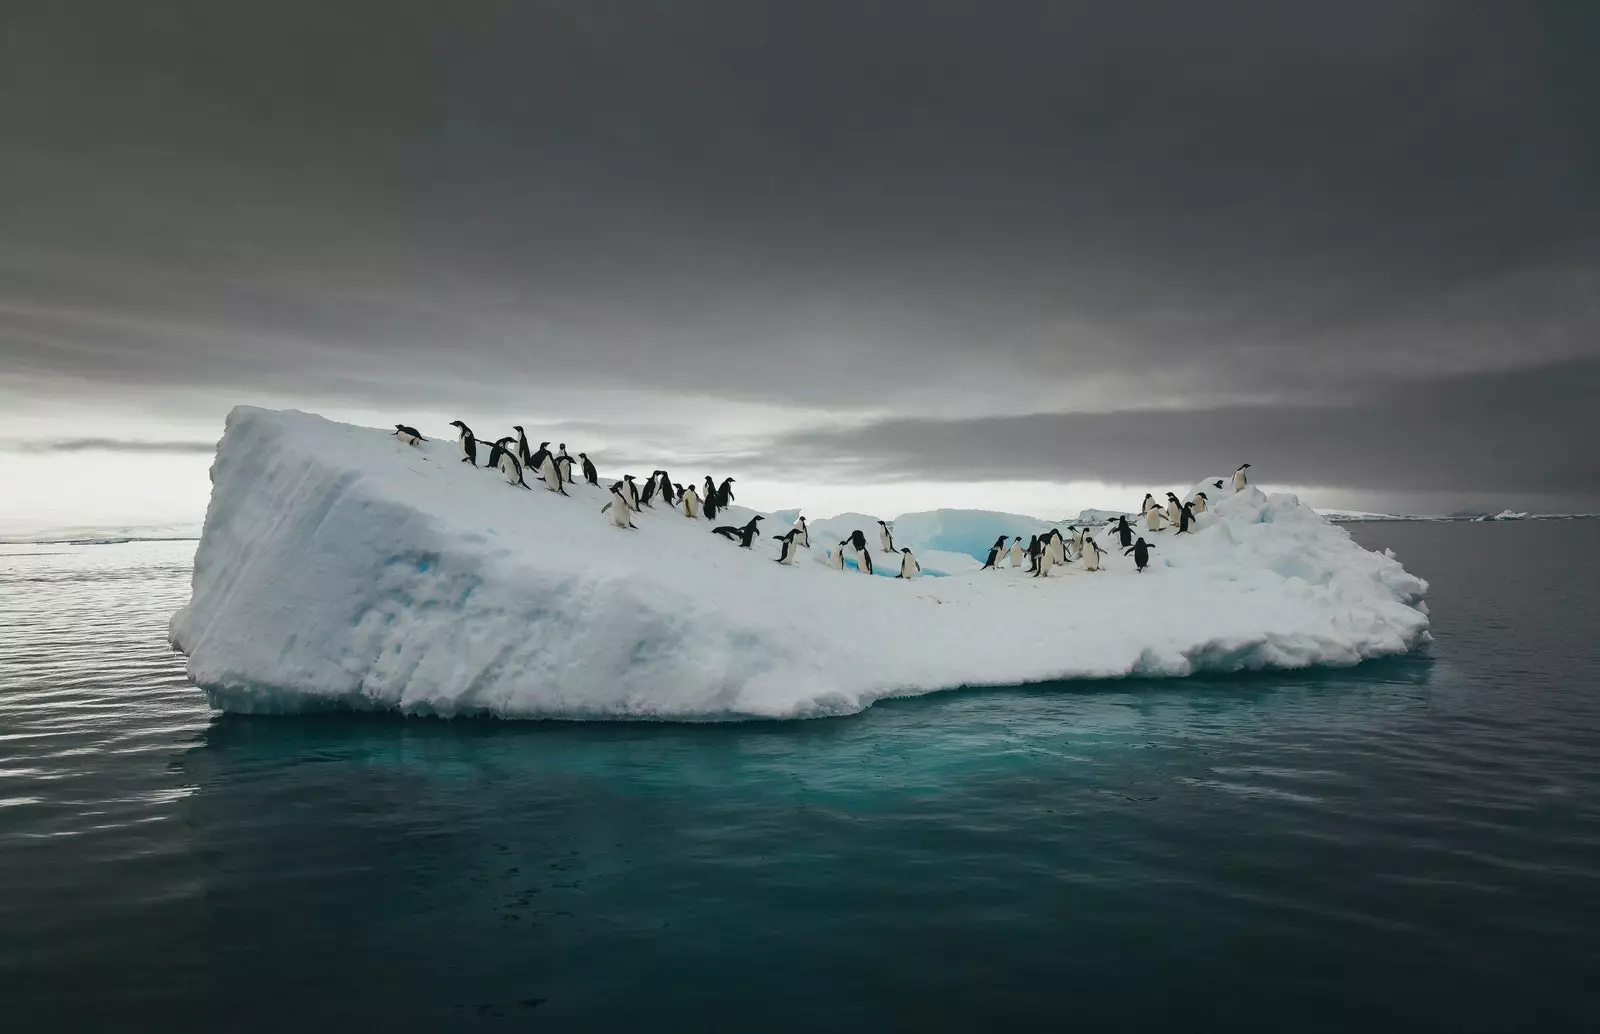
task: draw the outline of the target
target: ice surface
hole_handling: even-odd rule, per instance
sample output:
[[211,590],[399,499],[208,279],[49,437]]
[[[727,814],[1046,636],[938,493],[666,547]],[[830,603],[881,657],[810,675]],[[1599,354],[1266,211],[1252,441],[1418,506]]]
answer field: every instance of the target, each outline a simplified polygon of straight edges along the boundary
[[[929,551],[922,563],[948,576],[907,581],[832,570],[821,561],[836,540],[812,523],[812,547],[794,568],[773,562],[787,520],[771,519],[751,552],[710,533],[710,524],[660,507],[635,516],[636,530],[618,529],[599,511],[608,493],[575,485],[572,498],[510,486],[497,473],[460,464],[455,442],[444,436],[414,448],[379,430],[336,424],[308,414],[241,408],[232,412],[212,470],[213,492],[197,554],[192,599],[172,620],[172,642],[188,655],[188,673],[218,707],[253,713],[345,707],[437,714],[485,713],[513,717],[706,719],[802,717],[856,712],[877,699],[966,685],[1345,664],[1406,651],[1426,638],[1425,583],[1286,495],[1213,493],[1213,506],[1193,536],[1160,535],[1151,570],[1141,575],[1115,550],[1098,574],[1070,565],[1041,580],[1011,569],[975,573],[966,551]],[[1008,515],[940,511],[897,519],[897,540],[959,545]],[[858,514],[853,521],[876,547],[876,524]],[[716,523],[741,524],[751,512],[735,506]],[[1037,520],[1013,532],[1026,535],[1047,525]],[[879,553],[875,561],[892,574],[894,561]]]

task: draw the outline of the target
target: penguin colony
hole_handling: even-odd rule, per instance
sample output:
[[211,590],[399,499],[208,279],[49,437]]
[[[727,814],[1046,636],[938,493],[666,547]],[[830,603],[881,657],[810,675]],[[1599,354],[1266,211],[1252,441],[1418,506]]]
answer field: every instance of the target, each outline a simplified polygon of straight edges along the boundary
[[[456,429],[460,461],[478,468],[478,446],[489,447],[483,468],[497,471],[509,485],[533,491],[525,476],[529,472],[551,492],[570,497],[565,488],[579,475],[587,485],[599,487],[598,470],[584,451],[572,457],[562,442],[552,454],[548,440],[532,451],[522,425],[513,425],[516,434],[489,441],[477,437],[463,421],[449,423]],[[666,470],[657,468],[640,486],[631,473],[609,486],[611,499],[600,510],[617,528],[636,529],[632,516],[654,507],[655,500],[688,519],[712,518],[735,501],[733,476],[719,482],[706,474],[702,490],[674,482]],[[982,570],[1020,569],[1032,577],[1049,577],[1051,570],[1077,561],[1085,572],[1099,571],[1108,552],[1097,543],[1090,527],[1071,525],[1065,537],[1058,527],[1031,536],[1025,547],[1020,536],[999,535],[985,557]],[[1153,538],[1165,529],[1176,535],[1191,534],[1210,503],[1204,490],[1185,502],[1169,491],[1162,502],[1147,492],[1137,514]],[[1109,519],[1102,532],[1117,539],[1113,551],[1133,558],[1137,574],[1146,571],[1155,547],[1137,532],[1126,514]],[[865,533],[857,529],[828,552],[827,565],[842,572],[848,559],[860,573],[874,574],[873,558]],[[911,579],[922,571],[910,547],[895,548],[892,522],[878,520],[878,551],[893,558],[896,578]],[[795,565],[801,549],[811,548],[806,520],[802,515],[788,532],[771,537],[780,544],[775,563]],[[760,514],[741,526],[721,525],[711,531],[744,549],[752,549],[759,535]],[[396,423],[393,436],[408,447],[428,441],[415,427]],[[1230,478],[1233,493],[1247,488],[1250,463],[1243,463]],[[1220,493],[1230,482],[1219,479],[1211,483]]]

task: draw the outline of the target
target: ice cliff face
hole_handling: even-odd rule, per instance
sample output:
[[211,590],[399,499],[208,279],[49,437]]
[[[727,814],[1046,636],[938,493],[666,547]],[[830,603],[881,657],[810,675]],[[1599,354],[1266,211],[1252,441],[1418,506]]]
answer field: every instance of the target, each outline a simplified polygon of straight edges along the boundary
[[[189,656],[189,674],[219,708],[250,713],[351,707],[446,715],[486,713],[509,717],[706,719],[803,717],[854,712],[881,698],[963,685],[1353,663],[1411,649],[1426,637],[1425,583],[1289,497],[1251,490],[1217,499],[1193,536],[1160,535],[1152,568],[1141,575],[1115,550],[1097,574],[1072,564],[1046,581],[1011,570],[976,572],[960,552],[930,554],[947,577],[902,581],[833,570],[823,563],[834,522],[814,522],[811,549],[794,568],[773,561],[793,510],[769,521],[751,552],[710,533],[711,524],[659,506],[634,517],[638,530],[620,530],[599,512],[609,493],[575,485],[572,499],[510,486],[496,473],[463,465],[450,439],[409,447],[381,430],[337,424],[309,414],[241,408],[231,414],[212,470],[213,492],[196,561],[192,601],[172,619],[172,641]],[[1006,516],[940,511],[897,521],[897,544],[916,538],[950,549]],[[715,523],[741,524],[751,513],[735,506]],[[876,549],[876,525],[859,525]]]

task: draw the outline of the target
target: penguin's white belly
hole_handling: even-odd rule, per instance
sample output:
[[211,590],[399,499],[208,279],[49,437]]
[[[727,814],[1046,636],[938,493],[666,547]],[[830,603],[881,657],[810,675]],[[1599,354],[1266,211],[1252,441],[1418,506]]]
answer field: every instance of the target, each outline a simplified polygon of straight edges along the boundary
[[546,483],[547,488],[551,491],[558,491],[560,487],[560,480],[553,461],[548,455],[543,461],[540,468],[540,472]]
[[515,458],[508,453],[503,453],[500,462],[500,469],[509,484],[518,484],[521,479]]
[[907,579],[912,578],[916,570],[914,559],[908,555],[903,555],[900,570],[900,577]]
[[1205,512],[1206,506],[1205,500],[1197,498],[1192,502],[1192,512],[1197,515]]
[[1246,475],[1241,471],[1233,475],[1233,488],[1235,492],[1241,491],[1246,485]]
[[1010,564],[1012,568],[1017,568],[1021,566],[1022,553],[1019,545],[1014,544],[1009,551]]

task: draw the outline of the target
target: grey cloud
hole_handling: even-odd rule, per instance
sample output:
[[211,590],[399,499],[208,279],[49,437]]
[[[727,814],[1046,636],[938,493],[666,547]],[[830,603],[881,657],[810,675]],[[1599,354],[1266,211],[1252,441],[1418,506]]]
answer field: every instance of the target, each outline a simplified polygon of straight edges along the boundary
[[45,452],[77,453],[82,452],[110,452],[156,454],[208,454],[216,452],[216,441],[156,440],[123,440],[104,438],[78,438],[70,439],[0,440],[0,447],[7,451],[24,453]]

